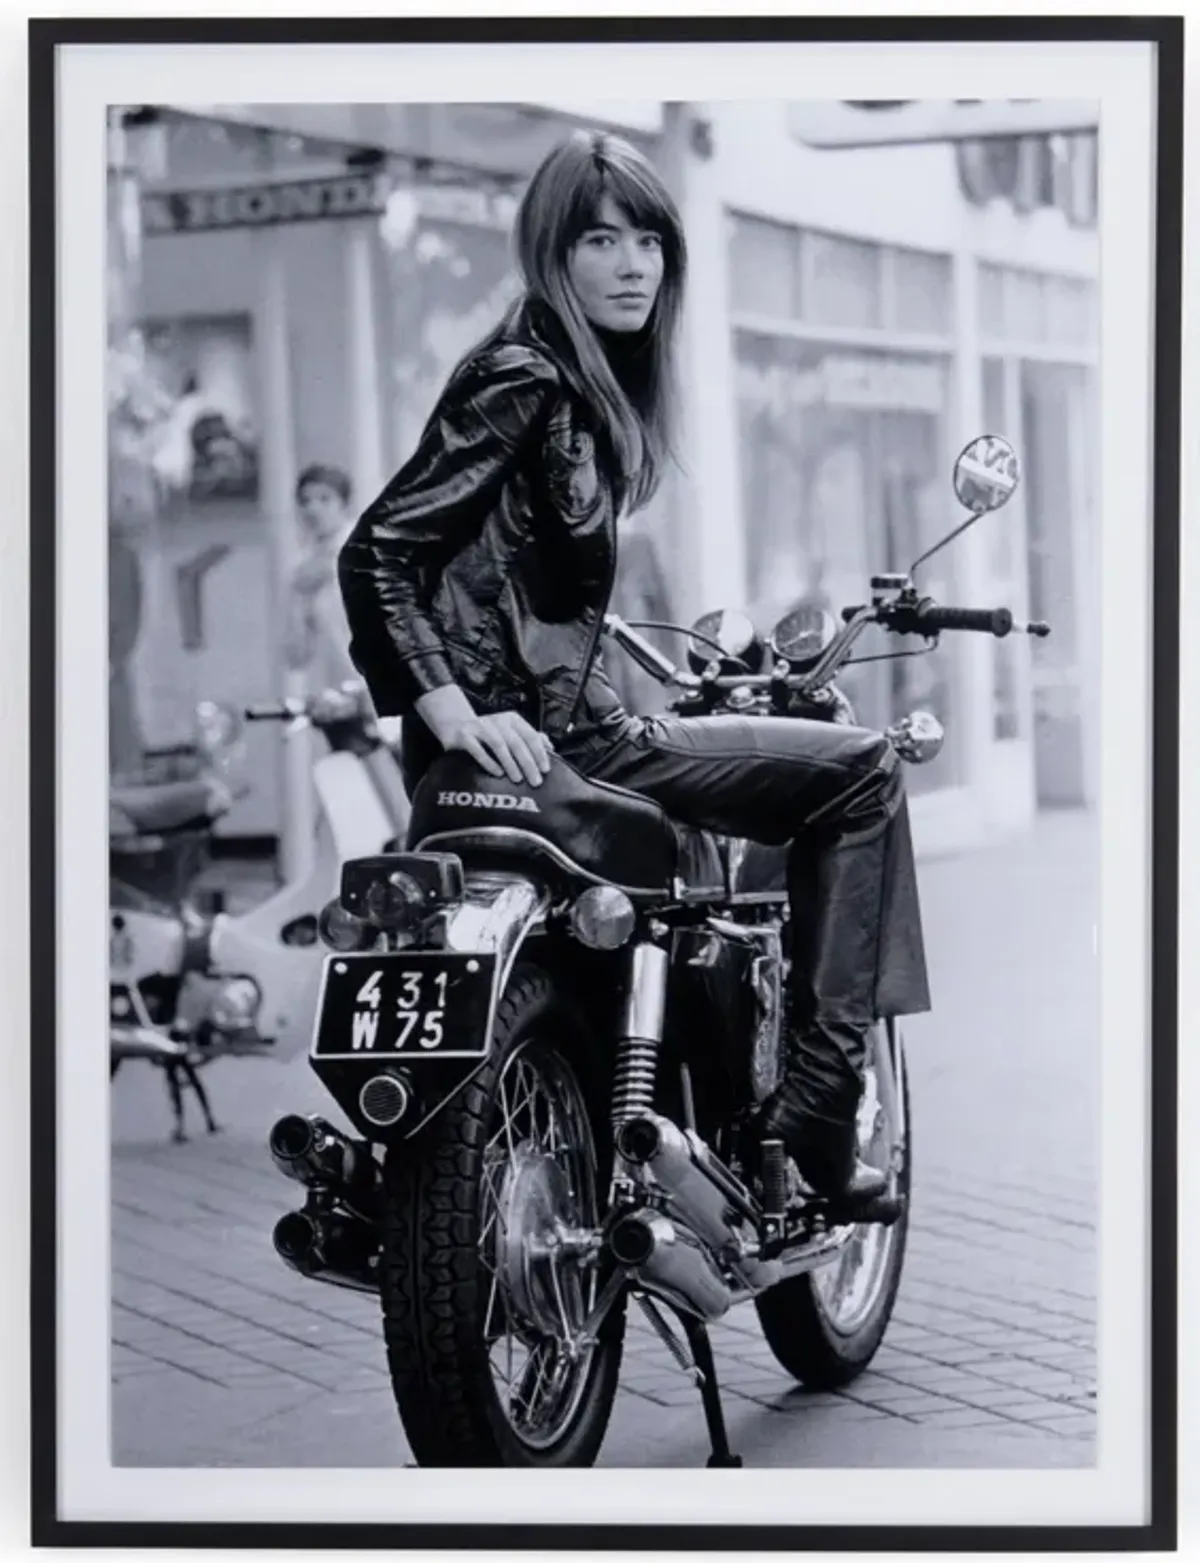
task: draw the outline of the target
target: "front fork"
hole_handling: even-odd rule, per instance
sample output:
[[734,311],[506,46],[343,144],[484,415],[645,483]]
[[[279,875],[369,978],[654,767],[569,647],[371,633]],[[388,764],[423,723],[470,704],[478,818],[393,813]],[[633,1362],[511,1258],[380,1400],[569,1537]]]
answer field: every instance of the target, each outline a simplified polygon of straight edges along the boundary
[[874,1067],[878,1107],[890,1129],[889,1160],[887,1170],[892,1181],[892,1192],[903,1169],[907,1140],[906,1099],[905,1085],[906,1063],[902,1036],[895,1018],[889,1018],[875,1028]]

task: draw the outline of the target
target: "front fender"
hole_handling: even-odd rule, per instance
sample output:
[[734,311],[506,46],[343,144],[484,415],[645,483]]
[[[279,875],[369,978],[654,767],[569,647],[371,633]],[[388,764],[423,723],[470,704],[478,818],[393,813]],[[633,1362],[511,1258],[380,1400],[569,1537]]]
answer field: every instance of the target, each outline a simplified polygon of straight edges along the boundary
[[[524,876],[507,873],[467,873],[462,901],[447,917],[441,947],[456,954],[474,954],[492,957],[492,982],[486,1018],[484,1048],[472,1056],[440,1056],[436,1053],[404,1055],[403,1071],[414,1088],[415,1109],[394,1128],[386,1130],[364,1119],[358,1101],[367,1080],[388,1070],[376,1055],[324,1057],[310,1051],[310,1064],[341,1109],[367,1139],[388,1145],[407,1140],[422,1130],[488,1063],[497,1009],[518,956],[528,939],[543,926],[550,898],[546,889]],[[403,950],[393,958],[403,960]]]

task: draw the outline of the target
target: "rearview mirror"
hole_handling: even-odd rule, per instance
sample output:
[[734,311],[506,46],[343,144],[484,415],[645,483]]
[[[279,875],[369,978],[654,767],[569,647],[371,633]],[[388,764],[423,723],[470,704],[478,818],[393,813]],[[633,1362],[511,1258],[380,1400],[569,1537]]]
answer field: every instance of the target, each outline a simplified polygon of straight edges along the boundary
[[1001,508],[1012,496],[1020,483],[1020,467],[1015,449],[1005,438],[995,435],[982,435],[971,441],[958,456],[953,470],[953,483],[956,496],[961,504],[974,515],[981,515]]
[[986,514],[1002,507],[1012,496],[1020,483],[1020,466],[1015,449],[1007,439],[997,435],[985,434],[970,441],[959,454],[953,468],[953,485],[957,499],[969,512],[967,518],[917,558],[909,569],[910,580],[917,570]]

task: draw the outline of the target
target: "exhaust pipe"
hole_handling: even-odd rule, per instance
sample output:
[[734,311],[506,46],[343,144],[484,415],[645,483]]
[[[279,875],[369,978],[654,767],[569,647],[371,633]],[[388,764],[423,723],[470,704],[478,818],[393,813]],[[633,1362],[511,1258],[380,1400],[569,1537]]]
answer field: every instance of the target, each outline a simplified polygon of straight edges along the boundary
[[303,1276],[357,1291],[373,1293],[378,1291],[379,1244],[374,1226],[348,1209],[325,1212],[292,1212],[283,1216],[275,1226],[273,1240],[275,1250],[287,1266]]
[[733,1244],[733,1221],[738,1218],[753,1222],[758,1214],[751,1196],[702,1144],[693,1140],[668,1119],[649,1111],[624,1123],[616,1136],[616,1149],[627,1163],[647,1169],[661,1188],[676,1202],[681,1217],[706,1245],[721,1254]]
[[618,1264],[635,1271],[638,1286],[711,1323],[725,1314],[733,1303],[733,1295],[711,1259],[691,1233],[663,1216],[644,1209],[622,1218],[614,1227],[609,1240],[610,1251]]
[[353,1141],[318,1115],[305,1116],[290,1114],[278,1120],[270,1131],[267,1144],[275,1166],[284,1176],[307,1187],[327,1191],[364,1217],[371,1218],[377,1211],[381,1181],[380,1169],[366,1141]]
[[847,1245],[845,1233],[831,1233],[817,1242],[766,1260],[742,1253],[733,1229],[733,1221],[739,1217],[756,1227],[759,1214],[751,1195],[702,1142],[659,1114],[645,1113],[623,1125],[617,1136],[617,1151],[628,1163],[646,1168],[675,1204],[679,1219],[710,1249],[727,1262],[739,1285],[735,1297],[761,1294],[789,1276],[815,1269]]

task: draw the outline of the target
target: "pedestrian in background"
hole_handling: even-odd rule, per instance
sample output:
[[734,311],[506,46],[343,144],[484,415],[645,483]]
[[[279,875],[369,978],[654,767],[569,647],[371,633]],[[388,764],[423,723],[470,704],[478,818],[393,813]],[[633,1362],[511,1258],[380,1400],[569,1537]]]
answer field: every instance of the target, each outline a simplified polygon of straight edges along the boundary
[[348,654],[350,636],[337,583],[336,560],[356,518],[351,514],[352,484],[346,471],[334,465],[312,464],[301,471],[295,491],[303,535],[302,556],[288,583],[284,653],[289,670],[306,673],[313,693],[360,678]]

